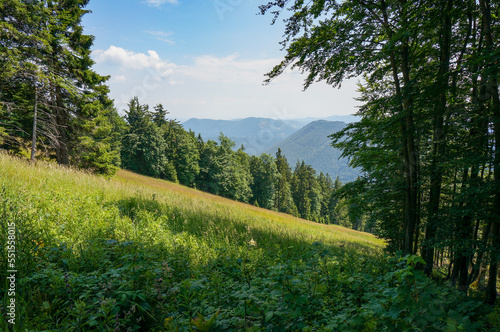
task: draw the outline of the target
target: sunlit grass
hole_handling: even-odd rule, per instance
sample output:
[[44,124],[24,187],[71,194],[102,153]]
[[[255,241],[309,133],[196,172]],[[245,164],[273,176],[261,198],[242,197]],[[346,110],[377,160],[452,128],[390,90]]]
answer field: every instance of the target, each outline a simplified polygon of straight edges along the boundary
[[268,210],[206,193],[169,182],[147,177],[122,170],[117,173],[113,180],[132,185],[145,190],[154,188],[156,193],[163,195],[167,204],[171,204],[188,211],[197,211],[204,214],[209,211],[212,216],[223,216],[260,230],[272,229],[283,225],[283,232],[289,232],[290,236],[310,241],[322,241],[334,245],[358,245],[373,249],[381,249],[385,242],[370,234],[349,229],[340,226],[320,224],[294,217],[289,215]]
[[203,258],[209,259],[214,248],[221,247],[238,251],[245,249],[249,241],[254,240],[258,248],[273,250],[277,246],[285,248],[318,242],[362,251],[382,248],[383,242],[368,234],[334,226],[321,225],[209,194],[165,181],[150,178],[121,170],[113,179],[109,180],[49,163],[33,166],[23,161],[0,155],[2,187],[23,196],[24,205],[38,221],[37,227],[46,243],[64,242],[71,248],[97,238],[139,242],[170,247],[176,241],[187,242],[195,254],[192,258],[197,261]]

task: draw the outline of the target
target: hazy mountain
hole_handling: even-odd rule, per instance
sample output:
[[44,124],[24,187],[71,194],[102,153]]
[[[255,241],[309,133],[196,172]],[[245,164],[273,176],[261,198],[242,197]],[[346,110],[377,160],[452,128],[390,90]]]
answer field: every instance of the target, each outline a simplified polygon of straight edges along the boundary
[[238,148],[243,144],[247,153],[257,155],[268,148],[288,137],[308,123],[298,120],[278,120],[267,118],[261,118],[252,117],[244,119],[228,120],[196,119],[192,118],[182,124],[186,130],[191,129],[196,133],[200,133],[205,141],[210,140],[216,140],[221,132],[236,142],[236,148]]
[[318,118],[320,117],[310,117],[294,119],[296,121],[302,122],[305,124],[303,125],[310,123],[314,121],[322,120],[331,121],[339,121],[347,123],[355,122],[359,121],[359,118],[353,115],[333,115],[331,116]]
[[275,156],[278,148],[281,148],[282,152],[286,157],[293,170],[297,161],[303,160],[314,168],[318,172],[329,173],[333,180],[338,176],[343,183],[355,180],[359,174],[359,172],[349,167],[347,159],[339,159],[340,151],[331,147],[331,141],[327,136],[344,128],[346,123],[338,121],[331,121],[319,120],[310,123],[282,141],[263,151]]

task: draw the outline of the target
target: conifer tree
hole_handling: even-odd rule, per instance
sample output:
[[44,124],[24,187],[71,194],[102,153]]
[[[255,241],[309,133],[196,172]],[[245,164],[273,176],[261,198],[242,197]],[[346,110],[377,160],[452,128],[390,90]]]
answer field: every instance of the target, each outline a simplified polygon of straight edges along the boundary
[[[100,132],[96,127],[91,130],[90,126],[100,124],[110,119],[105,115],[112,107],[112,102],[107,97],[108,89],[105,83],[107,77],[99,75],[91,69],[93,62],[90,56],[93,36],[83,34],[82,18],[88,11],[84,9],[89,0],[75,1],[33,1],[9,0],[0,3],[0,101],[10,109],[8,117],[2,117],[0,121],[11,139],[8,148],[22,150],[27,141],[31,141],[32,159],[35,158],[37,144],[42,143],[46,149],[50,147],[49,155],[54,152],[56,160],[62,164],[81,164],[81,151],[88,151],[91,144],[95,145],[92,149],[94,155],[102,160],[115,160],[104,156],[112,149],[115,155],[118,149],[115,143],[105,142],[88,134]],[[83,141],[86,147],[78,147]],[[104,155],[100,156],[98,151],[103,151]]]
[[250,171],[253,178],[252,190],[253,196],[252,201],[255,202],[261,207],[268,209],[272,209],[274,205],[274,201],[276,193],[275,183],[277,182],[278,174],[276,163],[273,157],[267,154],[263,154],[259,157],[253,155],[250,160]]
[[177,181],[175,170],[168,168],[168,161],[165,154],[166,144],[158,127],[152,122],[148,105],[141,105],[137,97],[134,97],[129,103],[125,118],[129,126],[128,130],[124,136],[122,148],[122,159],[123,167],[130,170],[142,174],[157,177],[166,178],[173,181]]
[[290,188],[292,177],[292,172],[290,167],[286,158],[282,153],[279,147],[276,156],[276,164],[278,175],[276,179],[275,190],[275,207],[278,211],[283,212],[289,213],[293,215],[297,215],[297,209],[294,202],[292,197]]

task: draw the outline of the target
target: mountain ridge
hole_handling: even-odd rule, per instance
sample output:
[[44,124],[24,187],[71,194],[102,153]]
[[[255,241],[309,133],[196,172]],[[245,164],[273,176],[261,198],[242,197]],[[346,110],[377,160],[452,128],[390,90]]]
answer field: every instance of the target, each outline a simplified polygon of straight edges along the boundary
[[[278,148],[281,148],[282,152],[287,158],[290,165],[294,170],[297,161],[303,160],[318,172],[328,173],[333,178],[339,177],[342,182],[349,182],[354,180],[359,176],[359,172],[349,167],[347,158],[340,158],[341,152],[330,145],[331,141],[328,136],[344,128],[348,124],[342,121],[335,121],[320,119],[308,122],[310,118],[294,120],[281,120],[257,117],[251,117],[242,119],[226,120],[203,119],[193,118],[183,123],[184,127],[200,134],[204,140],[217,140],[221,132],[235,142],[235,150],[243,145],[247,153],[251,155],[258,155],[265,153],[275,156]],[[333,116],[329,118],[340,118],[340,116]]]
[[354,181],[359,175],[359,171],[350,167],[347,158],[341,158],[341,151],[332,147],[330,138],[328,136],[347,127],[346,123],[339,121],[316,120],[308,124],[282,141],[277,143],[264,151],[262,152],[275,155],[279,147],[293,169],[296,163],[303,160],[306,164],[310,165],[318,172],[328,173],[333,178],[339,177],[342,182],[347,182]]

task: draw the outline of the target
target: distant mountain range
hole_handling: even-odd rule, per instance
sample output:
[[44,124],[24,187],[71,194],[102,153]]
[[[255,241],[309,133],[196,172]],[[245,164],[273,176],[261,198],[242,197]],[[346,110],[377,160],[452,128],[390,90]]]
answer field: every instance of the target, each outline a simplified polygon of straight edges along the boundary
[[288,137],[308,123],[303,121],[287,120],[278,120],[267,118],[250,117],[245,119],[231,120],[191,119],[183,123],[184,128],[193,130],[196,134],[200,133],[204,140],[213,140],[217,141],[220,132],[229,137],[236,143],[236,148],[238,148],[243,144],[246,152],[252,155],[260,155],[261,152]]
[[[252,155],[259,155],[264,152],[275,156],[278,146],[287,158],[290,165],[294,170],[296,162],[303,160],[318,172],[328,173],[334,179],[338,176],[343,183],[355,180],[360,173],[349,167],[347,159],[339,158],[341,152],[330,145],[331,141],[327,136],[344,128],[347,124],[341,121],[311,120],[311,118],[292,120],[278,120],[267,118],[260,118],[253,117],[244,119],[230,120],[191,119],[183,123],[184,127],[202,135],[204,140],[216,140],[221,132],[236,142],[236,149],[243,144],[246,152]],[[347,119],[356,120],[352,116],[334,116],[330,119]]]
[[342,183],[353,181],[358,177],[359,173],[358,171],[348,166],[348,160],[344,158],[340,158],[341,152],[331,146],[331,140],[328,136],[343,129],[348,124],[338,121],[332,121],[318,120],[310,123],[292,135],[282,141],[267,149],[263,152],[275,155],[279,147],[286,157],[291,167],[294,168],[297,162],[303,160],[314,168],[318,172],[328,173],[334,179],[338,176]]

